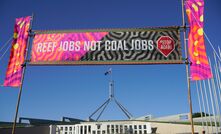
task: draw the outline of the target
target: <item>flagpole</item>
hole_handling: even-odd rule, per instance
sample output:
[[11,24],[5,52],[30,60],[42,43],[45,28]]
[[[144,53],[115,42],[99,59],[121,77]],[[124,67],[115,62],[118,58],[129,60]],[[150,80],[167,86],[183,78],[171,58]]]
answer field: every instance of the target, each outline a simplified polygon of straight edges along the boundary
[[200,94],[199,90],[198,81],[194,82],[196,83],[196,87],[197,91],[198,101],[200,110],[201,118],[202,121],[201,121],[203,129],[205,129],[204,126],[204,121],[202,111],[202,107],[201,103]]
[[18,98],[17,102],[15,115],[13,124],[12,133],[13,134],[15,134],[15,131],[17,123],[18,112],[19,110],[20,102],[23,88],[24,76],[25,76],[26,66],[28,55],[29,48],[30,44],[30,35],[31,37],[30,33],[32,29],[32,25],[34,16],[34,14],[32,14],[29,31],[28,32],[29,34],[28,38],[28,42],[26,51],[25,60],[23,65],[21,65],[22,67],[23,73],[22,71],[21,84],[19,90]]
[[201,81],[199,81],[200,87],[201,96],[203,107],[205,120],[204,120],[206,124],[207,133],[209,129],[208,128],[208,124],[207,120],[206,111],[205,104],[203,90],[202,92],[203,88],[202,90],[202,85]]
[[[218,68],[216,57],[215,52],[214,55],[214,59],[215,61],[214,70],[216,78],[217,89],[218,91],[218,98],[220,99],[218,99],[220,102],[221,104],[221,91],[220,82]],[[219,125],[220,127],[221,119],[220,113],[221,115],[220,111],[218,115],[219,121]],[[219,110],[220,108],[220,107],[218,104]],[[219,102],[217,103],[219,104]]]
[[192,134],[194,134],[194,125],[192,115],[193,114],[192,110],[192,106],[191,93],[190,84],[189,69],[189,65],[188,54],[186,40],[186,26],[185,22],[184,9],[184,0],[180,1],[182,2],[182,24],[184,28],[184,35],[183,33],[184,41],[185,54],[186,60],[186,73],[187,77],[188,93],[188,99],[190,111],[189,115],[190,117],[191,126]]
[[[211,112],[210,114],[210,108],[208,98],[207,88],[206,85],[205,80],[203,80],[204,91],[206,99],[206,102],[207,110],[209,114],[208,117],[209,115],[210,126],[212,126],[212,125],[211,114],[210,116]],[[213,126],[211,130],[212,130],[212,134],[213,132]],[[209,129],[208,132],[210,131]]]
[[212,91],[210,81],[210,79],[207,80],[209,89],[210,97],[210,98],[212,109],[214,122],[215,124],[215,129],[216,127],[215,131],[216,129],[216,134],[218,134],[218,129],[217,125],[216,116],[214,105],[214,100]]

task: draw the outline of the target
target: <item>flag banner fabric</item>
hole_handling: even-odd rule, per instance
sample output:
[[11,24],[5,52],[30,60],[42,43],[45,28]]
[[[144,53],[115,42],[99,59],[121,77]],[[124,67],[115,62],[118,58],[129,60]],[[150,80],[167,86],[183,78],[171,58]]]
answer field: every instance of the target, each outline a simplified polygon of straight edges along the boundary
[[178,64],[182,63],[181,49],[180,44],[180,34],[179,27],[168,27],[164,28],[121,29],[86,30],[72,31],[35,31],[35,35],[32,46],[31,59],[30,65],[51,65],[56,64],[69,65],[81,65],[114,64]]
[[10,57],[6,73],[5,81],[4,82],[4,86],[19,87],[21,84],[22,73],[23,69],[22,68],[22,64],[24,63],[26,51],[28,36],[28,29],[29,31],[31,17],[29,16],[27,17],[17,18],[15,24],[14,29],[14,33],[13,38],[12,45],[10,53]]
[[212,77],[212,75],[211,68],[210,68],[207,56],[204,41],[204,33],[203,29],[204,23],[204,0],[187,0],[185,4],[187,16],[189,21],[190,27],[190,29],[188,39],[188,45],[189,57],[192,64],[191,63],[190,70],[191,80],[202,80],[207,79]]

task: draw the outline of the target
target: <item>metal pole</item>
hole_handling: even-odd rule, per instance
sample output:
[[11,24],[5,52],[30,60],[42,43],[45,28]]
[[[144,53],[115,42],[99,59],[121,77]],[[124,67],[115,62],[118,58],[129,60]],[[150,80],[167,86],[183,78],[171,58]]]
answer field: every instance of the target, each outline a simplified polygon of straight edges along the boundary
[[182,24],[184,28],[184,35],[183,33],[184,41],[184,45],[185,51],[186,61],[187,59],[186,64],[186,71],[187,77],[188,93],[188,99],[190,111],[189,115],[190,117],[191,126],[192,134],[194,134],[194,125],[192,115],[193,111],[192,113],[192,103],[191,96],[190,81],[189,72],[189,68],[188,64],[189,64],[188,58],[188,54],[186,40],[186,26],[185,22],[184,9],[184,0],[180,1],[182,2]]
[[[15,115],[13,124],[12,133],[13,134],[15,134],[15,131],[17,123],[17,119],[20,103],[21,97],[23,88],[24,76],[25,76],[26,66],[28,56],[30,41],[30,36],[29,34],[28,40],[27,43],[28,41],[26,52],[25,58],[24,65],[22,65],[23,72],[22,73],[21,83],[19,91],[18,98],[17,102]],[[29,32],[30,35],[31,29],[32,31],[32,26],[34,15],[32,14],[30,25]]]
[[214,100],[212,96],[213,96],[211,86],[209,78],[207,82],[208,82],[210,97],[212,107],[213,117],[215,125],[216,130],[216,134],[218,134],[218,129],[217,125],[216,116],[214,105]]
[[[205,81],[203,81],[204,91],[206,99],[206,102],[207,110],[209,114],[208,117],[209,115],[210,126],[212,126],[212,123],[210,113],[210,108],[208,100],[208,96],[207,89]],[[211,130],[212,130],[212,134],[213,132],[213,126]],[[209,129],[208,132],[210,132]]]
[[[213,92],[214,102],[215,100],[216,112],[217,116],[221,115],[220,114],[220,110],[218,100],[216,89],[215,81],[214,78],[214,74],[212,70],[211,70],[212,72],[213,78],[211,78],[211,83]],[[210,59],[209,60],[210,68],[212,69],[212,67]],[[219,123],[219,127],[220,125],[219,118],[217,122]],[[217,126],[218,128],[218,125]]]
[[100,113],[97,118],[96,121],[98,121],[100,117],[103,113],[107,106],[111,100],[110,98],[107,103],[105,105]]
[[[220,79],[219,75],[217,62],[215,53],[214,52],[214,57],[215,63],[214,67],[216,79],[217,88],[218,92],[218,97],[220,101],[221,104],[221,90],[220,83]],[[220,113],[221,115],[220,111],[218,115],[219,121],[219,125],[220,127],[221,119]],[[218,104],[219,110],[220,108],[220,104],[219,106]],[[217,103],[219,104],[219,102]]]
[[202,100],[204,113],[205,121],[207,130],[208,132],[208,123],[206,119],[207,118],[206,113],[206,111],[204,99],[204,95],[202,89],[202,85],[201,81],[199,81],[200,85],[201,98]]
[[200,95],[198,83],[198,81],[196,81],[196,86],[197,92],[198,100],[200,111],[202,122],[201,120],[202,124],[204,130],[205,129],[204,126],[204,121],[202,112],[202,108],[201,104]]

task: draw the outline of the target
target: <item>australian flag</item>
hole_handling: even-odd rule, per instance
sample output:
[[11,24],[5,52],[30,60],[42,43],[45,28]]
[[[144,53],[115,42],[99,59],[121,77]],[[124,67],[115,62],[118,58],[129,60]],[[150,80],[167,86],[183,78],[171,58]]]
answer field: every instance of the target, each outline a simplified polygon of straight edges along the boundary
[[112,69],[110,67],[109,70],[104,73],[104,75],[107,75],[112,73]]

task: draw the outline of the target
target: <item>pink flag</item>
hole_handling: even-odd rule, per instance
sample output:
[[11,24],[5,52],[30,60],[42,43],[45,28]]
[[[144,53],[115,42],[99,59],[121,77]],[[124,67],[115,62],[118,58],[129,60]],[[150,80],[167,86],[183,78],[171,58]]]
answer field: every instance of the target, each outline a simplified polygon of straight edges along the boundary
[[24,63],[26,51],[28,36],[28,29],[29,31],[31,17],[29,16],[27,17],[17,18],[16,21],[14,28],[14,32],[12,45],[11,49],[9,62],[4,83],[4,86],[18,87],[21,85],[22,71],[23,73],[22,64]]
[[190,30],[188,40],[188,48],[190,61],[192,62],[191,67],[190,65],[191,80],[201,80],[211,78],[212,76],[211,70],[209,64],[207,57],[206,51],[204,43],[204,33],[203,29],[204,23],[203,25],[204,19],[204,0],[187,0],[185,4],[186,8],[186,11],[190,26]]

